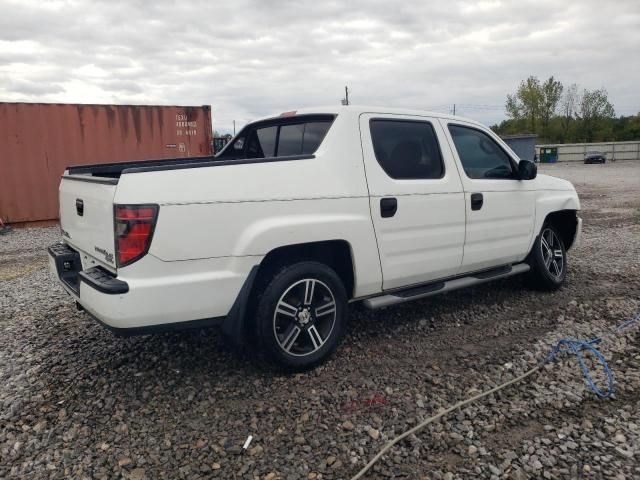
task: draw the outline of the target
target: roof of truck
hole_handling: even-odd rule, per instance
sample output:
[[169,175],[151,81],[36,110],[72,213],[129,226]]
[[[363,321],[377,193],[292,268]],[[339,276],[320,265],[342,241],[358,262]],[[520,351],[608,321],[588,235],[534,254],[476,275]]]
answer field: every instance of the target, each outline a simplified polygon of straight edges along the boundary
[[338,114],[347,112],[357,115],[365,113],[390,114],[402,115],[425,116],[455,120],[462,120],[480,125],[480,122],[464,117],[436,112],[414,109],[385,107],[381,106],[373,106],[351,105],[346,106],[336,105],[328,106],[308,107],[287,111],[277,114],[271,115],[258,120],[262,120],[278,118],[282,116],[289,116],[307,114]]

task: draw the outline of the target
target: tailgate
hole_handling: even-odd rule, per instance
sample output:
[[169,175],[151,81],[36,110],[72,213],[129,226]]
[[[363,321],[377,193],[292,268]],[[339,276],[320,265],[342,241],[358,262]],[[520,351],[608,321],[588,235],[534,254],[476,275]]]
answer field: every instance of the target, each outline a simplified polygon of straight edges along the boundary
[[84,269],[93,266],[97,263],[114,272],[116,268],[114,246],[114,235],[113,202],[118,182],[92,177],[65,175],[61,181],[59,193],[60,209],[60,224],[65,242],[80,252]]

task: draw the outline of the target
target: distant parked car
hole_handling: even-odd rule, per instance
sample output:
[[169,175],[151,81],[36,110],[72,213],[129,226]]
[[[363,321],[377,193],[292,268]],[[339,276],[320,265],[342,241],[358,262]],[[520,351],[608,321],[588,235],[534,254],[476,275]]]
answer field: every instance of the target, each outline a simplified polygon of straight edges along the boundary
[[584,159],[584,163],[586,164],[597,163],[602,163],[602,164],[606,163],[606,153],[601,152],[597,151],[586,152]]

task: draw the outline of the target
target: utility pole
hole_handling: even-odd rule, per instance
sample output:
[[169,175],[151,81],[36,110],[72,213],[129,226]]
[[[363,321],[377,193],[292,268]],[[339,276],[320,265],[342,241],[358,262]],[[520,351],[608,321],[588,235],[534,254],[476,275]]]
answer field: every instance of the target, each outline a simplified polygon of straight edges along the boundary
[[237,121],[233,120],[233,131],[235,137],[236,134],[236,122]]
[[455,117],[456,113],[456,105],[454,102],[453,107],[453,114]]
[[348,88],[349,87],[345,86],[345,98],[341,100],[341,104],[344,105],[349,105],[349,99],[348,94],[349,96]]

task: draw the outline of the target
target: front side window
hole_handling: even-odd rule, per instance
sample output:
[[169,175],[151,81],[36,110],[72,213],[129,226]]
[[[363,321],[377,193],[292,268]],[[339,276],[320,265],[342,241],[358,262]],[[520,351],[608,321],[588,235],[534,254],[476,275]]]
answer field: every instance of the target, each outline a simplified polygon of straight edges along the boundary
[[466,175],[472,179],[515,179],[515,171],[509,156],[489,135],[477,129],[458,125],[449,125],[449,131]]
[[334,115],[315,115],[304,117],[273,120],[245,127],[239,134],[216,158],[221,159],[253,159],[305,155],[313,154],[317,150],[334,120]]
[[444,174],[443,161],[435,132],[430,122],[418,121],[383,119],[371,119],[370,128],[374,150],[376,158],[383,169],[393,179],[435,179],[442,178]]

